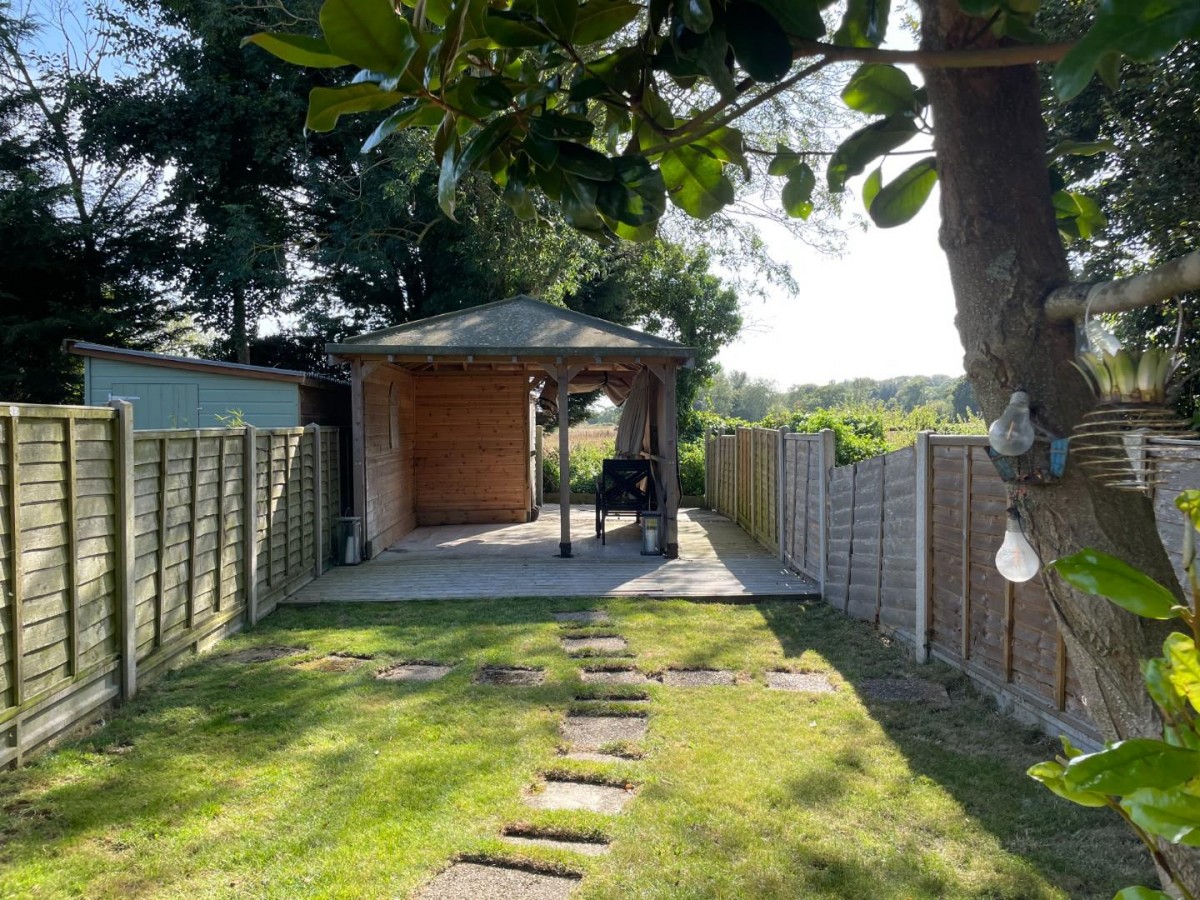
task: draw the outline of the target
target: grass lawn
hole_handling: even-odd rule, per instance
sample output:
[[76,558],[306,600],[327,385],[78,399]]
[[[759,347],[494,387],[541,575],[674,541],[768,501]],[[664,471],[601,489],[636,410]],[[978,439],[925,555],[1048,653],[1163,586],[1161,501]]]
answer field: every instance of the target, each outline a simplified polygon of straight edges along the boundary
[[[152,686],[103,726],[0,780],[0,897],[404,897],[461,854],[528,860],[585,875],[574,898],[986,898],[1111,897],[1120,887],[1154,877],[1138,845],[1108,811],[1082,810],[1056,798],[1022,774],[1027,765],[1054,753],[1048,740],[998,714],[954,673],[937,665],[914,667],[865,627],[824,607],[781,603],[736,606],[665,601],[518,601],[287,608]],[[740,672],[736,686],[682,689],[653,684],[644,758],[616,764],[567,760],[557,754],[561,719],[581,692],[579,661],[567,658],[551,610],[607,608],[614,622],[600,630],[623,635],[643,672],[679,667],[727,668]],[[621,816],[530,809],[520,798],[552,770],[636,785],[639,793]],[[855,688],[863,679],[915,673],[948,686],[951,708],[861,700]],[[511,846],[497,839],[500,829],[518,823],[611,839],[610,854],[586,858],[555,849]],[[372,677],[376,669],[400,659],[453,662],[449,676],[430,683],[386,683]],[[831,695],[766,690],[765,672],[780,668],[827,672],[839,690]],[[484,663],[543,666],[546,683],[532,688],[473,684],[473,671]],[[339,650],[374,657],[348,672],[317,671],[296,665]],[[299,656],[245,664],[224,656],[233,650],[281,645],[306,648]]]

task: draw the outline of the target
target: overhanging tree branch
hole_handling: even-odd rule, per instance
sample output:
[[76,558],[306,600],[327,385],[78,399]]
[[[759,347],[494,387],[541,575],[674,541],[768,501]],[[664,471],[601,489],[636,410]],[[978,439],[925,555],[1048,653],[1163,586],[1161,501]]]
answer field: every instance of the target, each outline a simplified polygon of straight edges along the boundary
[[952,50],[924,50],[908,51],[838,46],[808,39],[792,38],[793,59],[820,56],[830,62],[851,61],[870,63],[912,64],[920,67],[953,69],[1007,67],[1060,61],[1074,45],[1074,42],[1043,44],[1026,44],[980,49]]
[[1186,292],[1200,290],[1200,251],[1194,251],[1136,275],[1107,282],[1090,284],[1076,283],[1057,289],[1048,295],[1045,305],[1045,315],[1052,320],[1077,320],[1083,317],[1091,298],[1091,313],[1110,313],[1127,311],[1154,305]]

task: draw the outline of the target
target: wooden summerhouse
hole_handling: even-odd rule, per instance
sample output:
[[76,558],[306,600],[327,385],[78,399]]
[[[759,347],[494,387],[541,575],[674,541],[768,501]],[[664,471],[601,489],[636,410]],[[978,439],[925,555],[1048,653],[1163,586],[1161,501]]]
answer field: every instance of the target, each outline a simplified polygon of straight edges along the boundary
[[[557,411],[560,460],[568,459],[568,393],[604,388],[616,402],[638,389],[645,406],[645,437],[637,435],[638,455],[650,459],[662,516],[661,549],[670,557],[678,554],[676,518],[679,502],[675,385],[677,368],[692,365],[696,351],[677,343],[520,295],[512,298],[371,333],[326,346],[331,358],[351,365],[352,465],[356,515],[363,519],[364,555],[373,557],[419,525],[528,522],[536,515],[535,410],[538,400]],[[569,464],[561,465],[561,556],[571,557]]]

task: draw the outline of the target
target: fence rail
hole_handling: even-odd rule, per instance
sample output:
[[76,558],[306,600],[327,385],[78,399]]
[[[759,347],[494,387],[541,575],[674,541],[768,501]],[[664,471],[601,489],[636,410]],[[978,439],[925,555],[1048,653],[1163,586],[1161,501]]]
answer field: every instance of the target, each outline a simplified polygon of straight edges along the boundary
[[[993,560],[1005,533],[1006,489],[986,454],[986,437],[920,434],[914,447],[835,469],[833,433],[791,434],[760,429],[739,429],[736,435],[711,436],[705,445],[708,505],[732,519],[793,568],[819,581],[825,601],[850,615],[869,621],[910,646],[919,662],[933,656],[963,671],[1010,709],[1094,747],[1097,735],[1083,704],[1080,684],[1040,580],[1014,585],[998,574]],[[1159,480],[1154,502],[1163,541],[1179,568],[1178,535],[1183,520],[1172,502],[1181,489],[1200,486],[1200,449],[1183,442],[1151,441],[1147,450]],[[772,484],[780,497],[774,507],[770,500]],[[767,521],[776,510],[780,514],[774,527]]]
[[273,610],[280,599],[320,572],[332,554],[331,523],[340,510],[337,429],[315,427],[262,430],[247,428],[133,432],[130,405],[118,403],[116,409],[11,405],[0,407],[0,768],[17,762],[115,697],[133,697],[139,682],[157,675],[182,654],[205,647]]

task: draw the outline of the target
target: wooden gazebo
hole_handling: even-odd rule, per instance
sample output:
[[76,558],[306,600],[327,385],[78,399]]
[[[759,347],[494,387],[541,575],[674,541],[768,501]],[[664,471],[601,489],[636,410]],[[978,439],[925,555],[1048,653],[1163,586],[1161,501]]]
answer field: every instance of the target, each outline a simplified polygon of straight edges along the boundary
[[525,522],[535,515],[534,410],[537,396],[557,408],[560,457],[561,557],[571,557],[568,397],[572,391],[629,386],[639,372],[647,372],[648,423],[644,455],[649,455],[662,513],[661,548],[668,557],[678,556],[677,515],[680,498],[677,464],[676,369],[692,364],[696,351],[674,342],[521,295],[508,299],[367,334],[326,347],[332,359],[351,364],[354,511],[363,521],[364,553],[369,559],[419,525]]

